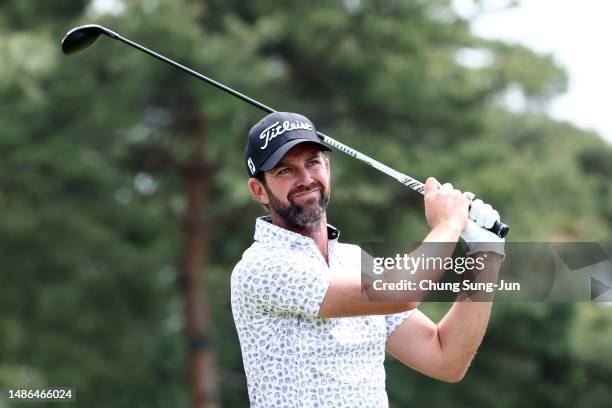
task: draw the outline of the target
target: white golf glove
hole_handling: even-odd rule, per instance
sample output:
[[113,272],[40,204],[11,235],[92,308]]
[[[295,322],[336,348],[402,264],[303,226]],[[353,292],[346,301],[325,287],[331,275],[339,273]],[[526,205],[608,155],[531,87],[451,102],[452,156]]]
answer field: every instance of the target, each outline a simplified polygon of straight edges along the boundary
[[[501,238],[484,228],[489,228],[493,226],[495,222],[500,220],[499,213],[488,204],[479,199],[477,199],[472,202],[468,217],[468,221],[464,229],[461,234],[461,238],[467,243],[469,249],[467,254],[472,254],[476,252],[494,252],[500,254],[503,258],[505,255],[504,247],[505,239]],[[467,192],[463,195],[472,200],[475,194]]]

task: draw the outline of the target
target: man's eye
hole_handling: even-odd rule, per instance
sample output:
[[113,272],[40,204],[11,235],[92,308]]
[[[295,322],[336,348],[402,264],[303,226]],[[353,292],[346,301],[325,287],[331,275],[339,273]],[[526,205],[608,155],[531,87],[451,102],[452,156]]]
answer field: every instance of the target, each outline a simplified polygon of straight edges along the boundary
[[311,160],[309,163],[309,165],[316,165],[320,164],[320,160],[316,159],[315,160]]
[[280,170],[279,169],[278,175],[287,174],[290,172],[290,168],[284,168]]

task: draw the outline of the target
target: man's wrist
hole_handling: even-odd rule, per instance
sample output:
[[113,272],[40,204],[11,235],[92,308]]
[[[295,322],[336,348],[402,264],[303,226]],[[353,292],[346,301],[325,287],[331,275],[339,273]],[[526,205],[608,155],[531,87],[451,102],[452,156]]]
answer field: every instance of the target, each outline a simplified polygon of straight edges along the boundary
[[443,232],[454,238],[447,241],[452,242],[458,241],[460,235],[463,230],[465,225],[459,220],[452,219],[450,220],[446,220],[442,222],[437,224],[432,230]]

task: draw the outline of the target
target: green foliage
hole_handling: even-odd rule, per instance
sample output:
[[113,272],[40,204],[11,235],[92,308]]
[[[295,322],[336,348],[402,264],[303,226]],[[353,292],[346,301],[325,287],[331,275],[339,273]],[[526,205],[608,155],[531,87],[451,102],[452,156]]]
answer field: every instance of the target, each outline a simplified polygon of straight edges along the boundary
[[[431,175],[477,194],[498,207],[515,240],[609,240],[612,222],[612,149],[599,137],[538,113],[548,100],[566,89],[566,74],[551,58],[521,47],[477,38],[446,0],[313,2],[231,1],[127,0],[119,14],[98,14],[87,1],[11,2],[0,5],[0,96],[0,152],[0,385],[46,386],[66,384],[78,388],[78,404],[84,406],[186,406],[188,402],[178,259],[181,241],[181,213],[186,209],[180,164],[196,156],[205,160],[209,200],[203,218],[211,230],[210,258],[204,275],[212,316],[223,405],[244,406],[248,401],[240,351],[229,307],[229,279],[231,268],[251,241],[254,219],[262,210],[248,195],[242,154],[246,132],[262,113],[180,72],[108,39],[101,39],[85,52],[67,58],[60,54],[59,40],[70,26],[97,22],[279,109],[301,112],[312,118],[320,130],[420,180]],[[437,382],[389,361],[387,386],[392,406],[442,405],[447,406],[603,406],[609,400],[610,352],[608,310],[586,305],[527,305],[496,305],[486,339],[464,382],[453,385]],[[344,242],[420,240],[426,232],[421,196],[337,151],[331,155],[333,197],[328,219],[341,229]],[[499,102],[506,91],[518,89],[527,98],[529,111],[511,113]],[[461,63],[457,56],[463,50],[476,50],[489,56],[490,63],[476,69]],[[444,305],[426,305],[427,312],[438,319],[448,307]]]

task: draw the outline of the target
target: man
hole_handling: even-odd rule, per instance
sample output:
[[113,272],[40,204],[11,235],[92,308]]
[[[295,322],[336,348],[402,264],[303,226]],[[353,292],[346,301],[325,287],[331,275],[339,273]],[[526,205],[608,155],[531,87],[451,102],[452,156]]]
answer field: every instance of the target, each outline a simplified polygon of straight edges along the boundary
[[[364,286],[360,277],[360,248],[338,242],[339,230],[327,224],[326,210],[330,197],[330,163],[325,151],[329,149],[319,141],[313,124],[304,116],[292,113],[278,112],[266,116],[249,131],[245,154],[249,189],[252,196],[269,210],[269,216],[257,218],[254,240],[232,272],[231,285],[232,310],[240,341],[251,404],[256,407],[387,407],[384,362],[385,350],[407,366],[437,379],[453,382],[462,378],[482,339],[490,315],[491,302],[471,302],[464,294],[437,325],[416,308],[417,301],[366,301],[362,296]],[[473,203],[449,184],[440,185],[434,178],[428,178],[425,192],[425,214],[431,230],[423,242],[457,243],[461,233],[474,254],[486,254],[487,271],[497,274],[503,256],[503,240],[476,225],[490,227],[500,216],[494,209],[478,200]]]

